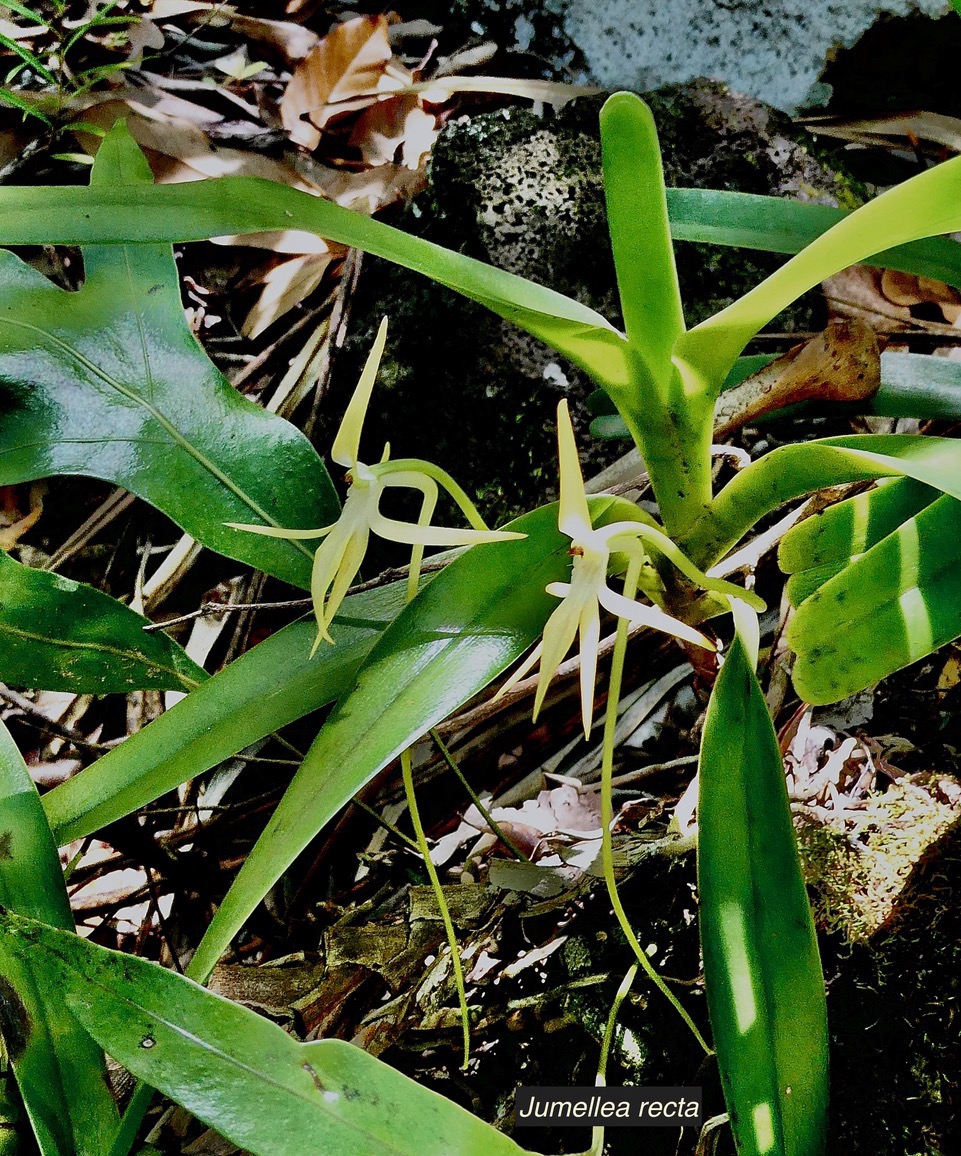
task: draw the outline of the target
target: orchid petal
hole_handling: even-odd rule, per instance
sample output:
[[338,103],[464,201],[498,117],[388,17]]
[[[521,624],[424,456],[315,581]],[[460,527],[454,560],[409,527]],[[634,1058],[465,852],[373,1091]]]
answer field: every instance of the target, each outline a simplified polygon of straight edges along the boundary
[[619,522],[603,528],[610,551],[630,552],[630,540],[643,539],[653,544],[659,552],[669,559],[682,574],[701,588],[715,593],[729,600],[733,598],[739,599],[755,610],[762,611],[767,608],[765,602],[756,594],[726,580],[708,577],[680,550],[674,542],[659,530],[643,523]]
[[543,649],[543,643],[541,640],[517,669],[508,678],[493,697],[492,702],[498,700],[524,678],[537,663],[541,656]]
[[580,684],[582,719],[585,738],[589,738],[592,724],[597,669],[600,639],[600,618],[597,603],[594,602],[582,609],[579,627],[580,673]]
[[311,654],[315,653],[322,636],[333,645],[333,640],[330,634],[330,626],[340,607],[362,564],[366,553],[369,535],[366,529],[353,533],[347,538],[338,569],[335,574],[330,591],[322,608],[322,624],[320,633],[314,643]]
[[[417,525],[424,526],[429,524],[438,500],[438,486],[431,478],[415,471],[401,471],[395,476],[394,484],[400,484],[412,489],[419,489],[423,496],[422,503]],[[409,566],[407,586],[407,597],[409,602],[417,594],[424,549],[424,545],[414,544],[412,548]],[[389,485],[391,474],[380,479],[383,485]],[[395,479],[399,477],[405,479],[399,483]]]
[[[339,523],[335,530],[317,550],[314,557],[310,590],[320,637],[333,644],[327,625],[328,617],[325,613],[325,605],[328,593],[341,569],[350,542],[360,533],[366,547],[367,533],[365,529],[357,530]],[[316,651],[316,641],[312,653]]]
[[422,526],[409,522],[389,518],[375,511],[370,518],[370,528],[382,538],[410,545],[435,546],[443,546],[448,547],[518,539],[525,537],[524,534],[506,531],[481,531],[466,529],[429,526]]
[[407,478],[411,473],[425,475],[441,486],[449,495],[461,510],[472,527],[481,531],[489,529],[478,510],[467,494],[446,471],[433,463],[418,459],[398,459],[390,464],[390,469],[379,475],[384,485],[408,485],[413,483],[396,479]]
[[561,663],[570,649],[576,636],[582,609],[580,604],[567,599],[555,609],[546,623],[543,633],[543,646],[538,683],[532,717],[536,721],[548,689]]
[[386,342],[387,330],[387,317],[381,323],[359,380],[348,405],[331,449],[331,459],[342,466],[354,466],[358,463],[360,439],[369,402]]
[[559,467],[559,509],[558,526],[563,533],[575,540],[591,529],[591,520],[567,400],[558,403],[557,418],[557,428]]
[[600,604],[610,612],[631,622],[650,627],[710,650],[716,649],[707,637],[692,627],[669,615],[658,607],[648,606],[611,591],[607,586],[602,586],[597,593]]
[[323,528],[315,529],[295,529],[229,522],[224,524],[230,528],[259,534],[263,536],[293,540],[307,540],[321,538],[330,533],[337,526],[336,522]]
[[553,596],[560,598],[564,598],[568,596],[572,588],[570,583],[556,582],[551,582],[545,587],[545,591]]

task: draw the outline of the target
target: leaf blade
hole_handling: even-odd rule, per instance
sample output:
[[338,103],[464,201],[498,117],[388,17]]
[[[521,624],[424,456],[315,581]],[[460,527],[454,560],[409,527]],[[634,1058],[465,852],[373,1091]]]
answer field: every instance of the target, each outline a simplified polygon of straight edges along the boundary
[[[41,962],[11,953],[5,943],[0,943],[0,969],[5,1011],[4,1038],[38,1146],[44,1156],[100,1156],[117,1124],[117,1112],[108,1088],[103,1054],[64,1006]],[[33,781],[6,727],[0,722],[0,902],[6,909],[73,931],[74,926],[57,851]]]
[[52,690],[99,694],[140,689],[177,689],[190,691],[208,677],[171,638],[161,632],[145,633],[148,621],[118,601],[92,587],[22,565],[0,551],[0,672],[0,679],[13,684]]
[[825,1150],[827,1109],[827,1024],[824,985],[815,934],[797,853],[780,752],[762,692],[740,641],[735,640],[717,679],[706,717],[699,767],[698,856],[701,931],[708,1003],[724,1092],[739,1152],[746,1156],[815,1156]]
[[5,914],[0,917],[0,937],[19,955],[39,957],[57,978],[75,1015],[124,1065],[254,1156],[287,1156],[291,1152],[383,1153],[387,1156],[441,1156],[453,1150],[468,1156],[517,1156],[521,1150],[510,1139],[456,1105],[423,1087],[352,1045],[338,1039],[300,1044],[270,1021],[148,961],[109,950],[42,924]]
[[88,835],[136,810],[237,753],[242,748],[339,697],[350,686],[358,668],[378,636],[404,603],[403,582],[386,588],[348,597],[333,627],[337,646],[323,646],[312,660],[309,656],[316,636],[314,619],[298,621],[277,632],[214,676],[141,731],[44,796],[44,807],[60,844]]

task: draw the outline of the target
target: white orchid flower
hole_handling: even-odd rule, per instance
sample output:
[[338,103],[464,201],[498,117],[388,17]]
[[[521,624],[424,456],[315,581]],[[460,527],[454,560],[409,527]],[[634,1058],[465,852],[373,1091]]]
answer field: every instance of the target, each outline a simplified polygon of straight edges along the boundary
[[662,532],[642,522],[622,521],[596,528],[592,524],[567,403],[565,399],[558,405],[559,503],[558,528],[571,539],[572,568],[570,581],[550,583],[545,590],[562,600],[546,622],[541,641],[497,693],[502,695],[522,679],[539,663],[539,678],[532,716],[537,719],[550,684],[576,637],[579,641],[581,709],[585,737],[591,731],[600,635],[600,608],[635,625],[644,625],[710,650],[717,649],[705,635],[656,606],[645,604],[611,590],[606,582],[612,554],[628,554],[636,573],[646,556],[640,539],[647,539],[686,575],[704,588],[754,604],[761,601],[733,584],[704,576]]
[[[416,592],[421,562],[425,546],[450,547],[525,538],[525,534],[489,530],[472,502],[460,486],[441,468],[420,459],[389,460],[389,443],[378,463],[369,466],[358,458],[363,425],[386,340],[388,319],[384,318],[335,438],[331,452],[332,461],[350,468],[346,478],[350,486],[339,519],[330,526],[307,530],[229,523],[233,528],[291,540],[324,539],[314,555],[311,583],[311,594],[319,631],[310,656],[314,655],[321,639],[333,644],[330,627],[364,560],[371,531],[382,538],[412,546],[408,585],[409,598]],[[423,499],[417,524],[390,518],[380,512],[381,497],[388,487],[403,487],[418,490]],[[472,529],[447,528],[429,525],[442,486],[465,515]]]

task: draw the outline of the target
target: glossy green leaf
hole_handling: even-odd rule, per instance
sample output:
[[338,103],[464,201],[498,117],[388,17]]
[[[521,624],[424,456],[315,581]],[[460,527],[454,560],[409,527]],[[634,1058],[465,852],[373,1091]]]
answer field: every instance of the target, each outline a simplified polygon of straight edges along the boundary
[[403,606],[405,582],[348,597],[332,627],[336,645],[322,645],[311,660],[309,656],[317,633],[313,619],[292,623],[243,655],[161,716],[81,772],[43,796],[48,818],[60,844],[87,835],[143,806],[240,751],[244,747],[339,697],[352,683],[360,665],[381,632]]
[[[537,637],[557,600],[545,592],[546,584],[570,577],[569,539],[557,530],[557,507],[549,505],[517,519],[507,528],[528,534],[527,539],[476,546],[454,561],[401,613],[379,639],[360,672],[356,686],[336,706],[220,907],[192,962],[190,975],[204,979],[261,899],[329,820],[371,779],[420,736],[481,690],[520,656]],[[619,509],[623,517],[632,506],[618,499],[596,498],[591,501],[592,515],[605,521]]]
[[0,551],[0,679],[9,684],[80,693],[100,694],[150,688],[191,690],[207,677],[174,641],[161,632],[146,633],[147,620],[119,602],[92,587],[47,572],[25,567]]
[[[313,552],[303,543],[261,537],[226,528],[224,522],[255,522],[294,527],[317,527],[331,522],[339,506],[324,465],[305,437],[288,422],[245,400],[209,361],[187,325],[180,299],[178,275],[170,247],[88,247],[84,252],[86,279],[80,291],[67,293],[6,250],[0,253],[0,485],[60,474],[84,474],[115,482],[150,502],[205,545],[300,586],[308,586]],[[130,152],[117,130],[103,144],[90,193],[101,196],[122,189],[134,202],[148,186],[133,183],[139,151]]]
[[[11,950],[8,942],[0,938],[0,999],[4,1039],[41,1156],[101,1156],[119,1119],[106,1080],[106,1069],[102,1052],[65,1007],[59,989],[43,959]],[[74,926],[57,851],[33,781],[6,727],[0,722],[0,903],[5,909],[72,931]]]
[[706,569],[715,563],[767,514],[786,502],[829,486],[858,481],[871,481],[886,477],[910,477],[961,500],[961,442],[949,439],[906,435],[854,435],[779,447],[738,473],[716,497],[711,508],[681,543],[696,564]]
[[621,306],[628,338],[658,382],[670,381],[672,352],[676,341],[685,328],[666,204],[663,172],[656,128],[649,106],[634,94],[623,92],[609,97],[601,112],[600,121],[605,198]]
[[[788,254],[798,253],[824,233],[851,215],[850,211],[810,202],[731,191],[680,188],[666,190],[672,234],[675,240],[708,243]],[[943,281],[961,288],[961,244],[948,238],[930,237],[873,253],[868,263]]]
[[516,1156],[522,1151],[504,1134],[342,1039],[300,1044],[271,1021],[149,961],[110,950],[36,922],[2,914],[0,918],[0,938],[10,953],[38,963],[55,981],[62,998],[95,1039],[122,1064],[252,1156],[288,1156],[311,1153],[347,1156]]
[[820,511],[790,529],[779,545],[778,559],[781,570],[788,575],[787,592],[792,605],[798,606],[826,581],[847,567],[850,563],[938,498],[938,491],[910,478],[897,478]]
[[706,715],[699,765],[698,850],[699,911],[707,999],[726,1103],[740,1156],[818,1156],[825,1148],[828,1089],[828,1045],[825,994],[816,939],[797,852],[781,756],[764,697],[741,643],[736,639],[720,671]]
[[701,376],[709,392],[715,394],[744,346],[761,328],[798,297],[838,271],[872,257],[878,250],[961,229],[961,157],[944,162],[904,182],[847,216],[748,293],[682,336],[675,352]]
[[794,686],[801,698],[813,704],[832,703],[864,689],[961,636],[961,502],[944,495],[906,521],[819,588],[800,605],[789,626],[786,638],[797,655],[793,673]]

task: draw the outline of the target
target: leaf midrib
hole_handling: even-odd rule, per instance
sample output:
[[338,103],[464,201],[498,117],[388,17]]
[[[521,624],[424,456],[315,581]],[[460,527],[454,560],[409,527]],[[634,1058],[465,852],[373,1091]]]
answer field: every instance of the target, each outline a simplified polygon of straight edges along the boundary
[[[215,478],[244,505],[270,526],[280,528],[278,522],[273,518],[210,459],[181,433],[179,429],[157,407],[130,388],[122,384],[63,339],[39,326],[19,319],[3,318],[0,323],[20,328],[33,333],[57,347],[67,358],[71,358],[89,373],[129,401],[145,410],[161,427],[175,444]],[[300,543],[293,541],[289,544],[309,559],[313,557],[312,552]],[[145,368],[149,376],[149,355],[144,347]]]

